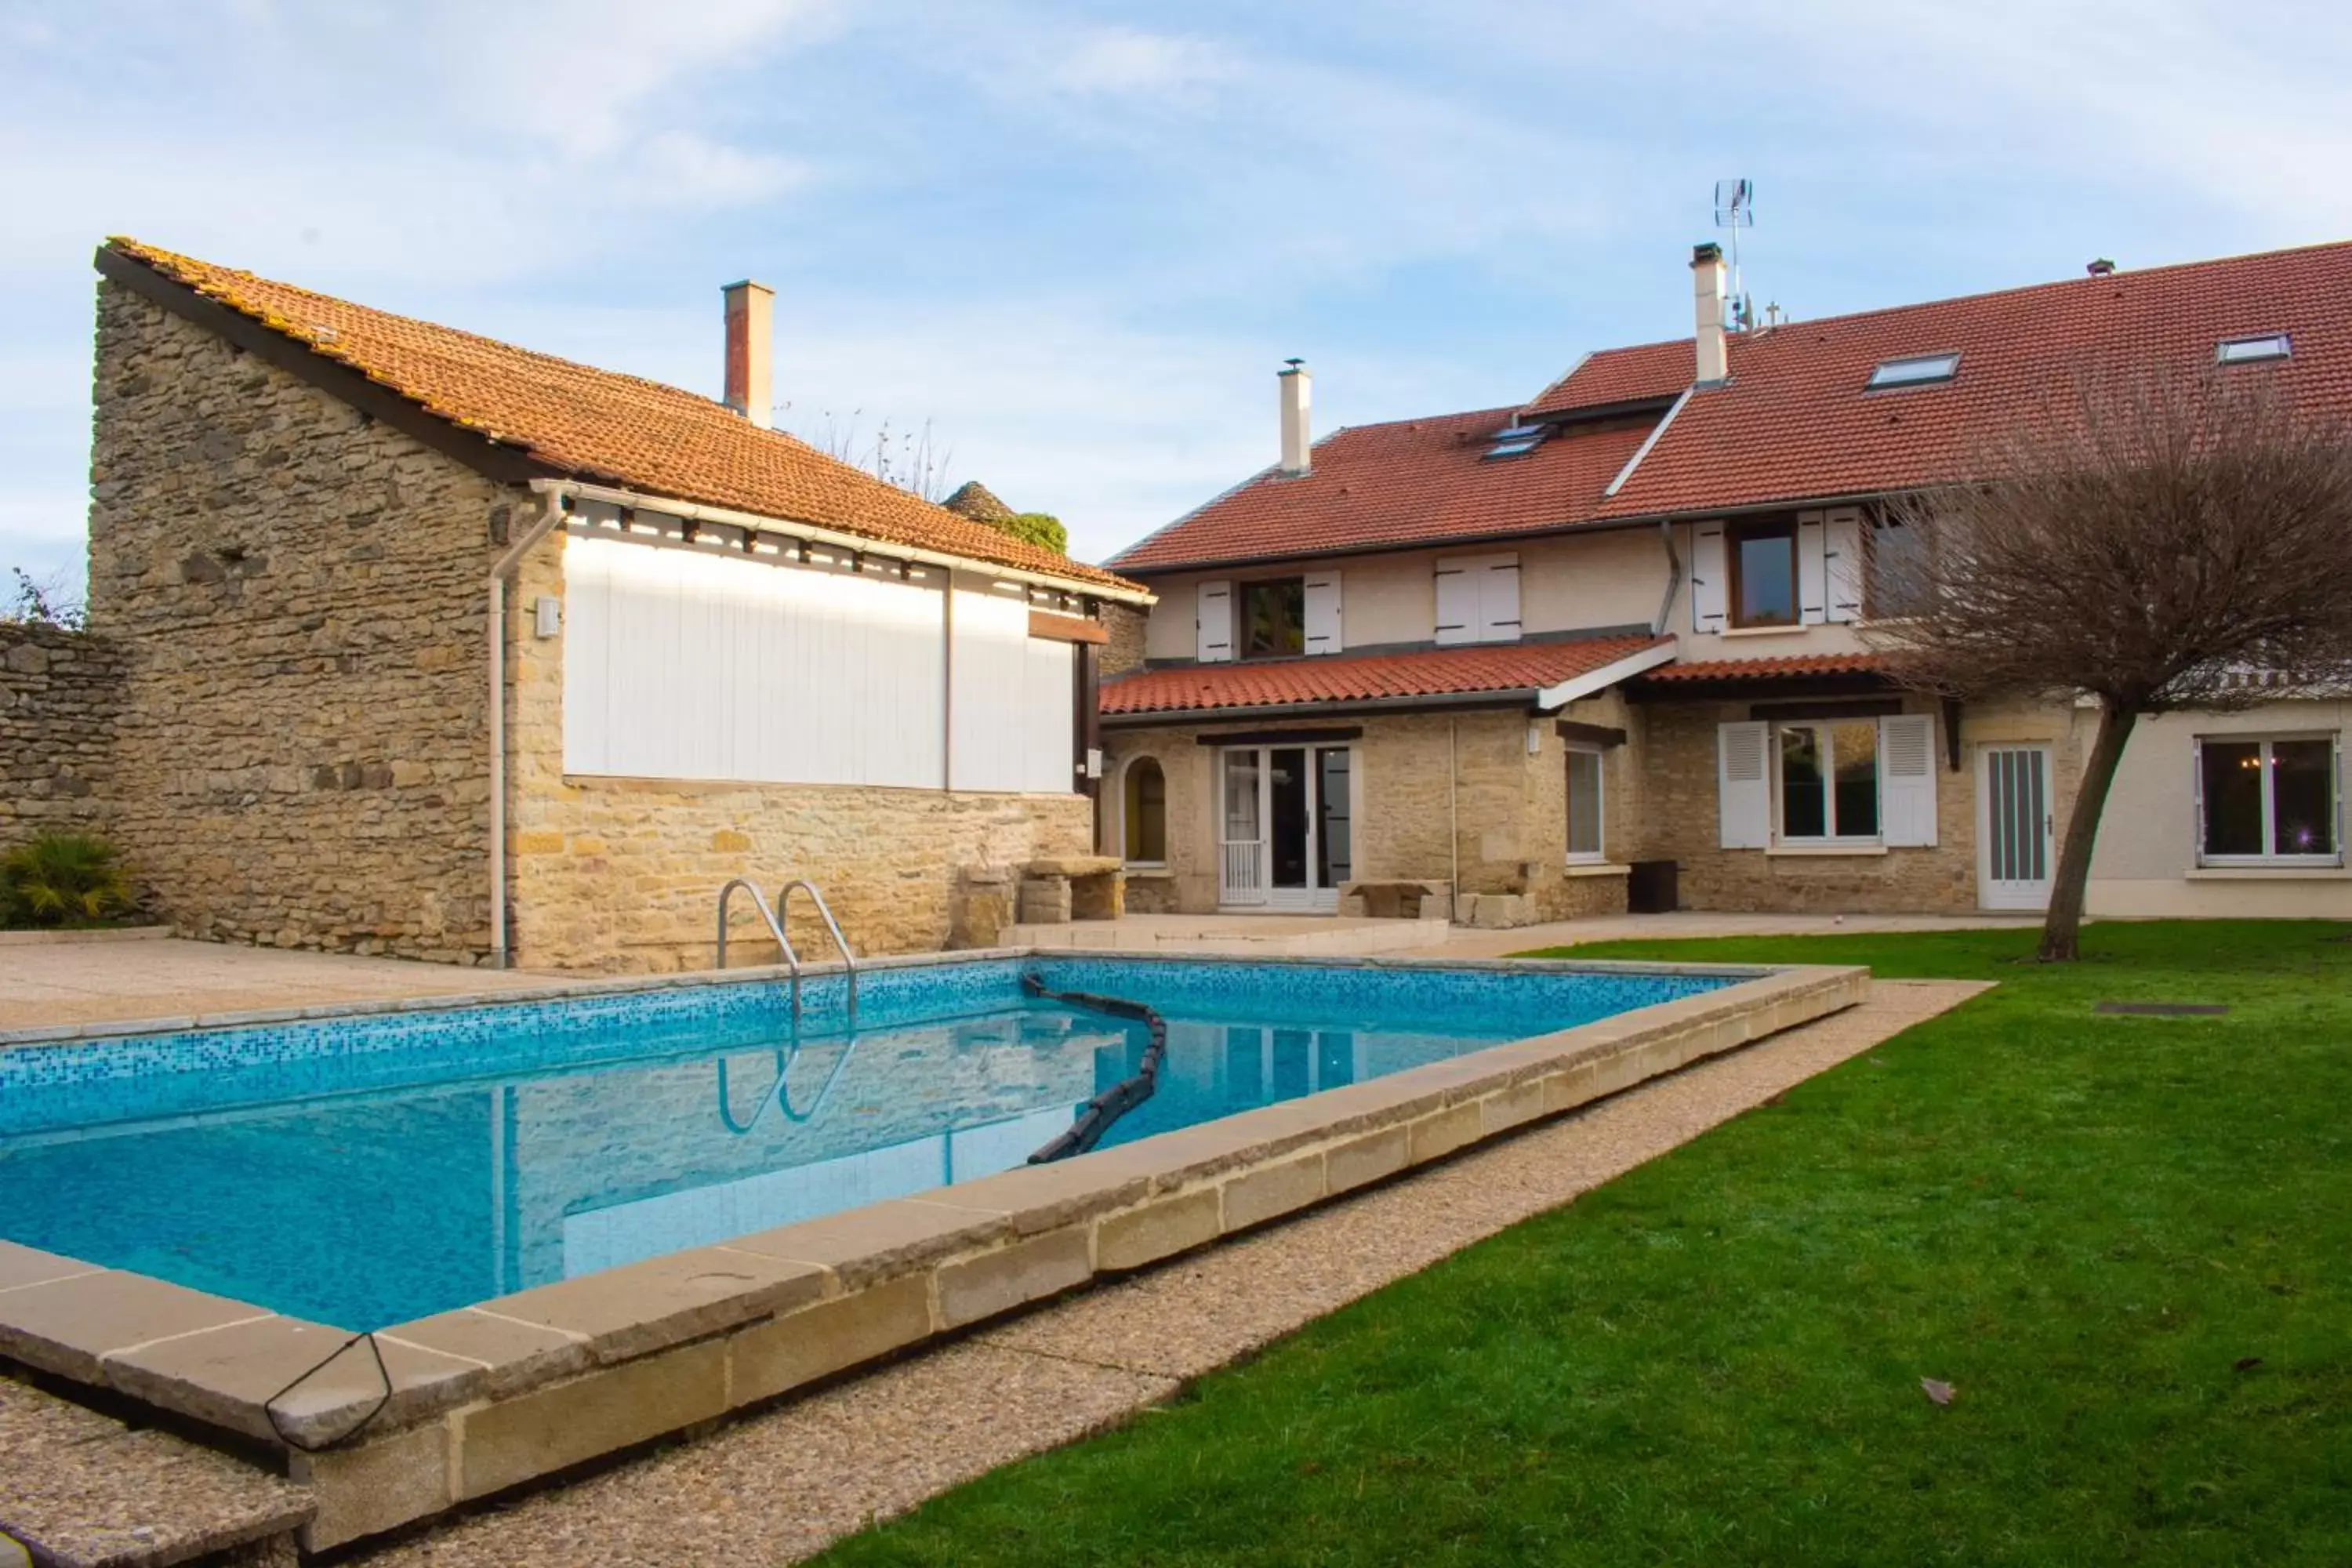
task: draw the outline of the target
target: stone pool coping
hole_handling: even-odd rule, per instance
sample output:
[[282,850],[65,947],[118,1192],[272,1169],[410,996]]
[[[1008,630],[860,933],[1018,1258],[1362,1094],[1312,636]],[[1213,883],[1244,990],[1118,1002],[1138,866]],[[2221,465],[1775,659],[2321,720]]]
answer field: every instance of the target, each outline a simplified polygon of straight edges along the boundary
[[[1291,957],[1256,961],[1297,965],[1738,976],[1730,985],[1045,1165],[1028,1167],[530,1289],[378,1331],[390,1394],[364,1345],[346,1351],[285,1395],[281,1391],[351,1337],[341,1331],[151,1279],[0,1242],[0,1356],[283,1451],[290,1476],[314,1489],[319,1507],[303,1543],[316,1551],[381,1531],[770,1400],[818,1380],[1109,1276],[1145,1267],[1861,1001],[1869,982],[1864,968]],[[782,972],[742,972],[288,1011],[205,1020],[205,1026],[492,1005],[668,985],[742,983]],[[307,1443],[345,1433],[379,1400],[383,1405],[352,1445],[308,1454],[279,1442],[278,1428]],[[1069,955],[1014,949],[887,961],[893,965]],[[40,1033],[63,1039],[153,1032],[150,1026]],[[1199,962],[1197,955],[1087,953],[1149,962]]]

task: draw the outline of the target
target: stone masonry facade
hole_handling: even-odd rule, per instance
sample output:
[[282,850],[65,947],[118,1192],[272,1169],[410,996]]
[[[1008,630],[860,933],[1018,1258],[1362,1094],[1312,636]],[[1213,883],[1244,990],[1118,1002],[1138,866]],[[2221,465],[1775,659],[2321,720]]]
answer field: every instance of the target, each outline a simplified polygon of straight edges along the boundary
[[[121,847],[143,905],[191,937],[472,963],[491,953],[485,584],[509,530],[523,527],[534,499],[372,419],[329,394],[133,293],[99,289],[89,636],[10,628],[0,649],[0,734],[8,741],[0,842],[51,822],[100,827]],[[509,932],[514,963],[530,967],[666,972],[710,963],[716,893],[730,877],[750,873],[771,888],[798,875],[822,885],[858,952],[935,950],[948,944],[963,870],[1085,852],[1092,833],[1089,798],[898,789],[688,784],[563,775],[560,640],[534,638],[528,613],[509,615]],[[543,541],[517,575],[511,605],[562,592],[561,536]],[[829,956],[829,942],[806,924],[793,933],[804,957]],[[741,963],[773,957],[747,924]]]
[[469,963],[488,951],[483,584],[493,558],[492,517],[515,500],[486,479],[136,294],[105,285],[99,291],[91,525],[89,629],[120,647],[124,660],[110,820],[144,900],[186,935]]
[[[1632,823],[1604,812],[1604,848],[1610,868],[1571,871],[1565,866],[1566,749],[1549,715],[1538,721],[1517,710],[1475,710],[1452,713],[1409,713],[1297,722],[1285,730],[1361,730],[1354,747],[1352,881],[1417,881],[1454,884],[1471,922],[1516,924],[1624,910],[1623,851],[1632,847]],[[1203,913],[1217,909],[1216,736],[1267,728],[1260,722],[1108,730],[1106,742],[1114,785],[1129,760],[1150,755],[1160,763],[1167,784],[1169,862],[1165,872],[1129,877],[1129,908]],[[1633,785],[1627,752],[1622,746],[1604,752],[1604,793],[1612,804]],[[1577,705],[1573,717],[1591,723],[1614,722],[1615,699]],[[1117,812],[1105,811],[1105,835],[1118,831]],[[1496,900],[1482,916],[1477,901]]]
[[117,647],[104,639],[48,626],[0,623],[0,850],[47,831],[104,831],[113,773],[113,738],[121,661]]

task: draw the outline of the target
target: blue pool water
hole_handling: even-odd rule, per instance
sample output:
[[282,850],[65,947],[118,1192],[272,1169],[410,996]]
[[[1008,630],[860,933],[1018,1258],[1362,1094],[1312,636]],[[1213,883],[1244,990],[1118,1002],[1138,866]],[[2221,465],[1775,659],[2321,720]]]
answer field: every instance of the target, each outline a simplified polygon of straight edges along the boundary
[[1023,995],[1024,972],[1052,988],[1139,999],[1170,1021],[1158,1092],[1111,1129],[1106,1146],[1716,987],[1722,977],[1076,958],[962,963],[872,971],[863,979],[856,1030],[845,1030],[840,981],[813,981],[796,1037],[781,986],[751,981],[0,1051],[0,1237],[203,1289],[351,1330],[381,1327],[539,1284],[1012,1168],[1065,1130],[1086,1100],[1136,1071],[1147,1037],[1144,1026]]

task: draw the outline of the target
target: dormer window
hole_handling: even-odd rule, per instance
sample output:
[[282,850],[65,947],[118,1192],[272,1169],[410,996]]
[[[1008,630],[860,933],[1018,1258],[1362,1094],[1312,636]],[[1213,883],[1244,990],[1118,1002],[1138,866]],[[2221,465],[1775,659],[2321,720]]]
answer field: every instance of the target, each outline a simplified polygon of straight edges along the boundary
[[1948,382],[1955,378],[1960,356],[1958,353],[1893,359],[1880,363],[1873,371],[1867,384],[1867,390],[1889,389]]
[[2221,341],[2217,346],[2217,363],[2224,365],[2291,357],[2291,343],[2288,334],[2283,332]]

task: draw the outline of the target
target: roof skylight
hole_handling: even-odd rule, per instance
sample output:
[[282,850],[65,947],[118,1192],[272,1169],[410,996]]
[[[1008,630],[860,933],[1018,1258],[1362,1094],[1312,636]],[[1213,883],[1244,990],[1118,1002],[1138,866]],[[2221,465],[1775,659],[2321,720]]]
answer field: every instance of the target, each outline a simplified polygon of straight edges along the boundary
[[1549,433],[1549,426],[1540,424],[1515,423],[1493,433],[1492,439],[1496,443],[1484,455],[1488,459],[1511,458],[1525,455],[1540,446]]
[[1873,370],[1866,387],[1873,390],[1908,386],[1949,381],[1955,377],[1961,355],[1957,353],[1890,359],[1881,363]]
[[2217,363],[2226,364],[2286,358],[2291,356],[2291,343],[2288,334],[2283,332],[2221,341],[2217,346]]

